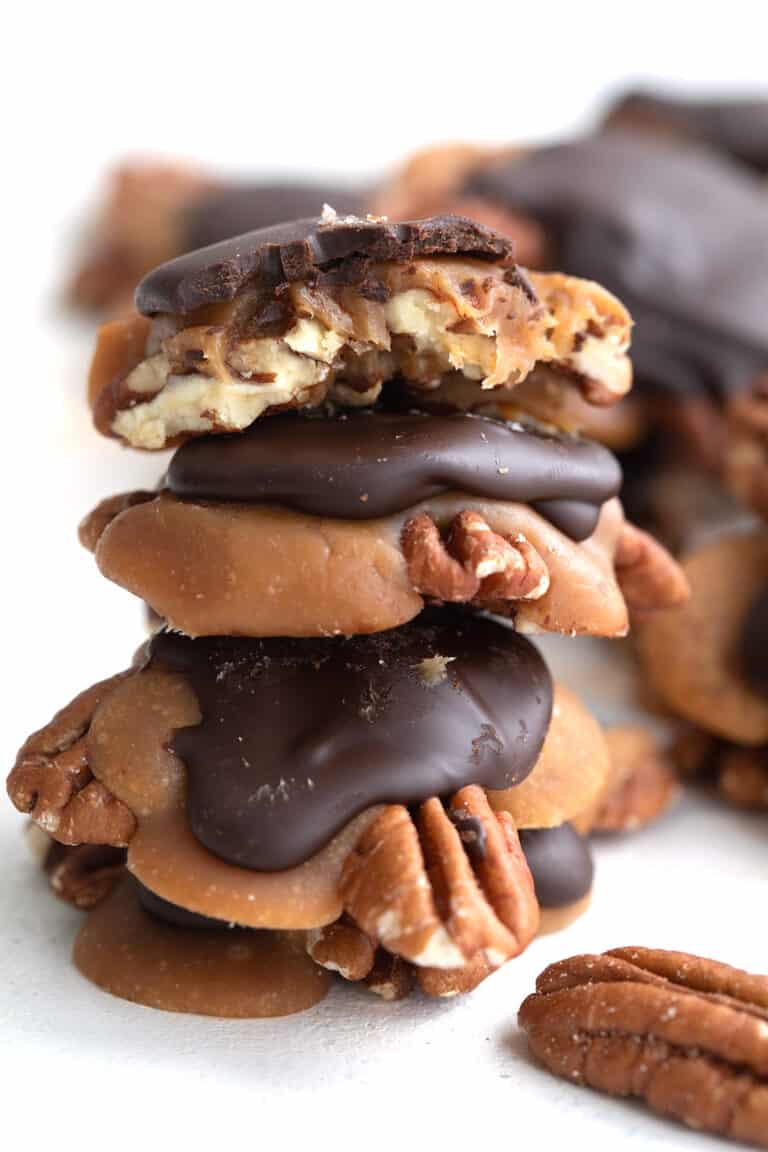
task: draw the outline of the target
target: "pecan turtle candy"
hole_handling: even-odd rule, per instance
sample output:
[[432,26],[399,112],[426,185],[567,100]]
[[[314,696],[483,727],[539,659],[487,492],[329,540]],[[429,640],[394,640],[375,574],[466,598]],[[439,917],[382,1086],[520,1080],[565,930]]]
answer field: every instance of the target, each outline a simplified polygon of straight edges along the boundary
[[234,436],[205,436],[183,445],[173,456],[160,493],[138,492],[105,500],[82,522],[81,539],[93,552],[102,573],[143,598],[168,624],[192,636],[226,634],[295,636],[368,633],[399,626],[415,616],[427,602],[469,603],[515,619],[517,629],[622,636],[628,627],[627,609],[640,614],[682,602],[687,590],[677,565],[656,542],[625,521],[616,497],[621,473],[612,455],[603,447],[570,435],[545,434],[529,426],[468,413],[375,410],[348,416],[275,415]]
[[722,796],[738,807],[768,809],[768,613],[768,535],[760,530],[721,537],[684,558],[682,566],[692,590],[691,602],[664,620],[649,617],[638,624],[638,648],[646,676],[662,705],[687,724],[672,752],[684,777],[716,780]]
[[269,411],[318,405],[327,399],[348,407],[368,406],[379,398],[384,384],[397,376],[423,392],[454,371],[475,382],[478,393],[500,388],[507,394],[542,365],[547,381],[555,371],[565,388],[577,387],[591,403],[610,404],[629,390],[632,374],[627,354],[630,318],[621,304],[597,285],[556,274],[538,274],[530,281],[514,262],[510,240],[459,216],[391,224],[380,218],[339,217],[329,214],[239,236],[161,265],[142,280],[135,296],[140,315],[108,325],[101,333],[91,371],[89,393],[98,429],[135,447],[155,450],[203,433],[241,431]]
[[[178,1010],[223,1012],[225,999],[205,1004],[203,973],[211,973],[213,949],[231,942],[224,925],[269,930],[291,958],[298,943],[319,964],[390,998],[417,982],[429,994],[444,996],[467,990],[525,947],[540,925],[540,869],[528,864],[518,827],[560,826],[591,804],[604,787],[607,759],[600,730],[570,691],[552,690],[546,668],[529,642],[492,621],[441,614],[379,637],[317,641],[190,640],[164,632],[153,638],[139,666],[82,694],[24,745],[9,780],[10,798],[48,834],[71,847],[48,854],[50,877],[57,894],[83,907],[99,903],[75,950],[77,963],[97,982],[121,995]],[[190,936],[190,985],[154,987],[142,953],[142,924],[153,915],[146,956],[153,960],[178,921],[174,909],[200,917],[208,935]],[[121,859],[141,888],[122,883],[103,899],[120,874]],[[233,990],[232,1013],[258,1011],[254,1000],[238,1006]],[[308,997],[326,986],[302,979]],[[564,894],[572,904],[588,893],[591,871],[584,892]],[[281,1003],[292,1004],[281,985]]]
[[768,977],[753,975],[718,962],[682,953],[627,946],[598,955],[576,956],[549,966],[537,979],[536,992],[523,1002],[518,1018],[533,1053],[553,1074],[612,1095],[641,1097],[655,1111],[699,1129],[768,1148]]

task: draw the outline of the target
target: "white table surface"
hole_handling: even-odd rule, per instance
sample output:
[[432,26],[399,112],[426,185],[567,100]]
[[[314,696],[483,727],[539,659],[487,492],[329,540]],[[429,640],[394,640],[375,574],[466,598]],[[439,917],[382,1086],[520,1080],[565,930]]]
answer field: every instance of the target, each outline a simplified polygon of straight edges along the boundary
[[[402,57],[403,84],[378,83],[400,56],[405,10],[367,13],[379,31],[359,27],[360,5],[325,10],[300,39],[297,72],[315,81],[319,59],[324,83],[295,92],[284,81],[285,56],[268,34],[293,34],[296,6],[253,10],[260,38],[224,3],[212,28],[171,6],[142,3],[96,23],[92,6],[73,2],[58,10],[31,5],[13,10],[19,41],[6,40],[3,70],[12,207],[4,216],[4,311],[1,474],[3,483],[1,745],[7,767],[22,739],[83,687],[125,665],[143,633],[138,602],[98,576],[93,559],[76,544],[75,523],[102,495],[156,481],[163,465],[156,458],[128,452],[92,432],[82,398],[91,331],[63,322],[50,301],[61,272],[65,230],[109,158],[128,150],[181,151],[238,169],[353,171],[375,167],[433,138],[547,136],[584,123],[603,88],[640,74],[676,84],[757,85],[764,76],[764,41],[730,5],[728,21],[697,11],[693,52],[687,6],[616,15],[615,5],[600,5],[602,16],[565,4],[546,9],[547,67],[529,46],[543,47],[540,11],[509,9],[488,35],[501,54],[482,79],[469,71],[465,41],[442,17],[436,42],[430,7],[407,6],[435,66]],[[545,964],[571,954],[633,943],[691,950],[755,970],[768,970],[765,922],[768,823],[692,796],[658,825],[638,835],[596,844],[597,876],[591,910],[565,932],[541,939],[467,998],[441,1004],[415,998],[393,1006],[341,985],[314,1011],[277,1021],[233,1022],[164,1014],[113,999],[86,983],[68,960],[80,915],[53,899],[22,841],[22,820],[5,802],[0,813],[0,1149],[222,1148],[229,1137],[245,1147],[434,1149],[583,1147],[700,1148],[720,1146],[645,1112],[554,1079],[530,1062],[515,1023],[516,1009]],[[616,646],[559,641],[546,645],[556,670],[586,689],[605,718],[632,715],[630,666]],[[481,126],[472,93],[487,88]],[[339,48],[352,69],[324,65]],[[193,64],[206,82],[192,85],[186,72]]]

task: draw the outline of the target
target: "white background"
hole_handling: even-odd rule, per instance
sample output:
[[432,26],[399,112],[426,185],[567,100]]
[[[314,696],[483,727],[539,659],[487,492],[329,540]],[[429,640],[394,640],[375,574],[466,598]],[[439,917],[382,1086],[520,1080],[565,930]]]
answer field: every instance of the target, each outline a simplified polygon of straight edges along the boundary
[[[101,495],[156,480],[162,464],[98,438],[90,427],[82,398],[91,330],[62,316],[56,299],[74,229],[109,162],[128,153],[181,155],[235,171],[368,176],[432,140],[549,138],[584,126],[611,89],[642,77],[693,90],[766,90],[766,5],[762,2],[707,6],[697,3],[373,4],[26,4],[5,13],[0,83],[3,113],[2,418],[3,522],[3,654],[0,741],[8,766],[20,741],[79,689],[124,665],[143,634],[137,602],[102,579],[75,540],[75,523]],[[640,837],[601,846],[593,910],[565,934],[544,939],[462,1003],[386,1006],[341,989],[313,1013],[283,1021],[239,1024],[167,1016],[113,1001],[87,986],[67,962],[77,915],[49,899],[41,879],[24,855],[17,815],[0,805],[0,1147],[136,1146],[136,1134],[154,1147],[163,1128],[192,1147],[238,1142],[349,1148],[414,1146],[419,1133],[436,1148],[589,1141],[593,1147],[696,1147],[701,1138],[655,1120],[635,1106],[611,1102],[552,1080],[529,1062],[513,1024],[517,1007],[543,965],[566,954],[632,943],[684,948],[767,971],[765,916],[766,825],[697,799]],[[559,644],[557,661],[609,718],[624,706],[624,661],[595,670],[594,648]]]

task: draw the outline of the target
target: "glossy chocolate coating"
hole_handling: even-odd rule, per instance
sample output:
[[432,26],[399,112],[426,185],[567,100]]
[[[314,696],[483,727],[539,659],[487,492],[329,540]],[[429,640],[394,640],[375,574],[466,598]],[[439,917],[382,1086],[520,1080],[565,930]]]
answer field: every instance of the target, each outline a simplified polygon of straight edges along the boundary
[[553,828],[523,830],[519,832],[520,842],[533,878],[537,900],[543,908],[559,908],[579,901],[589,893],[592,887],[594,867],[587,840],[579,835],[570,823],[565,823]]
[[315,640],[216,638],[191,639],[164,631],[152,638],[149,651],[153,663],[189,677],[203,717],[200,725],[176,730],[170,747],[185,761],[188,775],[188,813],[193,834],[212,852],[230,862],[265,872],[298,866],[323,847],[355,814],[379,802],[416,804],[431,796],[449,794],[470,783],[503,789],[522,781],[534,767],[550,721],[552,682],[541,656],[527,640],[495,622],[443,608],[398,629],[369,636]]
[[641,133],[608,132],[599,136],[539,150],[474,176],[472,192],[512,207],[528,211],[550,229],[557,249],[557,264],[566,272],[596,280],[618,294],[634,317],[632,357],[638,382],[677,395],[699,391],[722,399],[732,389],[747,385],[768,363],[768,195],[763,185],[744,170],[706,149]]
[[768,587],[750,607],[744,627],[742,647],[743,668],[750,685],[759,692],[768,694]]
[[238,435],[200,437],[178,448],[168,470],[167,485],[180,498],[273,503],[313,515],[342,519],[371,519],[401,512],[444,491],[456,490],[495,500],[530,503],[570,538],[581,541],[594,531],[602,504],[619,492],[621,469],[610,451],[597,444],[565,435],[545,436],[502,421],[465,414],[363,412],[338,418],[305,417],[288,414],[259,421]]
[[369,264],[380,261],[408,262],[414,259],[443,255],[464,256],[508,265],[510,277],[530,294],[534,292],[512,260],[512,242],[500,234],[462,217],[440,216],[420,221],[393,223],[380,219],[339,218],[335,223],[325,223],[316,216],[246,233],[166,262],[145,276],[138,286],[135,299],[138,312],[146,314],[167,313],[185,315],[202,307],[231,300],[245,286],[271,292],[282,283],[301,281],[359,285],[363,291],[375,291],[377,286],[365,285]]
[[325,203],[331,205],[340,215],[365,213],[366,199],[363,191],[348,187],[311,183],[237,183],[217,189],[194,201],[186,214],[184,224],[185,251],[193,251],[251,231],[273,226],[283,221],[308,218],[320,214]]
[[628,92],[611,111],[607,119],[607,124],[661,132],[670,132],[687,136],[728,155],[735,160],[759,173],[768,172],[768,99],[687,100],[649,92]]

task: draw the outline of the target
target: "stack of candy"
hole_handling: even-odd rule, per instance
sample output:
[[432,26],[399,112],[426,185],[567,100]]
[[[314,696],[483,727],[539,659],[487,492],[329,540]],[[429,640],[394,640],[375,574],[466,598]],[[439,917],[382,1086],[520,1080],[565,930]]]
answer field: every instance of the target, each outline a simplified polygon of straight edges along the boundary
[[607,785],[608,757],[600,729],[572,693],[556,685],[526,631],[623,636],[631,608],[647,615],[685,601],[686,580],[663,548],[625,520],[619,500],[620,468],[608,449],[576,435],[579,415],[622,398],[630,388],[629,315],[616,299],[593,282],[520,270],[506,237],[458,216],[391,225],[384,219],[326,213],[242,236],[174,260],[147,275],[136,292],[137,315],[101,329],[89,388],[97,427],[138,449],[177,448],[157,490],[110,497],[83,522],[80,535],[104,575],[141,597],[163,622],[126,671],[84,692],[23,746],[9,781],[10,798],[47,834],[45,862],[56,891],[90,911],[74,948],[80,971],[109,992],[161,1008],[235,1016],[279,1015],[306,1008],[322,997],[334,972],[392,998],[416,984],[433,996],[467,991],[527,946],[539,929],[561,926],[586,906],[593,870],[583,832]]

